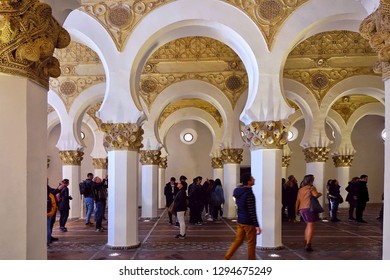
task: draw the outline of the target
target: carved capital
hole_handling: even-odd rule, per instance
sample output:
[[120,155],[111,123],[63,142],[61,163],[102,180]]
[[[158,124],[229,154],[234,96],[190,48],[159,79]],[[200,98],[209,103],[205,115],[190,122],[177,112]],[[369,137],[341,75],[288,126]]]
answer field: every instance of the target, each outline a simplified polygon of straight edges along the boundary
[[159,165],[159,169],[160,168],[166,169],[167,167],[167,157],[160,157]]
[[305,159],[307,163],[314,162],[326,162],[328,158],[329,154],[330,148],[326,147],[310,147],[303,150],[305,157]]
[[332,157],[335,167],[350,167],[352,166],[352,162],[354,158],[354,156],[352,155],[336,155]]
[[281,149],[287,142],[288,128],[290,124],[286,121],[267,121],[265,122],[253,122],[249,125],[245,126],[244,133],[244,138],[247,144],[250,146],[251,150],[262,149]]
[[93,158],[93,165],[95,169],[107,169],[108,165],[108,162],[107,158]]
[[66,151],[60,151],[59,154],[63,165],[67,165],[80,166],[83,159],[84,152],[80,151],[70,150]]
[[288,167],[290,163],[291,156],[282,156],[282,167]]
[[237,148],[234,148],[230,149],[225,149],[221,150],[221,159],[223,164],[233,163],[235,164],[239,164],[242,162],[243,158],[242,153],[243,153],[243,149]]
[[120,150],[139,151],[139,149],[143,147],[142,141],[144,137],[142,137],[144,132],[142,128],[138,124],[124,123],[101,123],[101,130],[106,133],[103,141],[103,145],[109,150]]
[[221,157],[213,157],[212,159],[211,157],[211,162],[212,168],[216,169],[217,168],[223,168],[223,164],[222,159]]
[[141,150],[140,153],[140,161],[142,165],[159,165],[161,152],[160,150]]
[[49,89],[49,77],[57,78],[61,73],[59,61],[53,56],[55,48],[65,48],[70,42],[70,36],[66,30],[56,21],[52,15],[52,9],[48,4],[42,3],[37,0],[9,0],[5,1],[0,1],[0,72],[20,76],[26,77]]

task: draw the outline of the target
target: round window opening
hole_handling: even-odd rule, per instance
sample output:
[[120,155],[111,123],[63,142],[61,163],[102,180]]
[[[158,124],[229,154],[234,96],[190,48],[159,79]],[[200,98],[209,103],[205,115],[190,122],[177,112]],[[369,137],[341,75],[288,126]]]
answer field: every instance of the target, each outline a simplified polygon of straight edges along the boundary
[[194,138],[192,134],[190,133],[185,133],[183,136],[184,141],[189,142],[191,142],[193,139]]
[[198,136],[197,132],[193,129],[187,128],[188,129],[184,129],[180,134],[180,139],[183,143],[188,145],[192,144],[196,142]]

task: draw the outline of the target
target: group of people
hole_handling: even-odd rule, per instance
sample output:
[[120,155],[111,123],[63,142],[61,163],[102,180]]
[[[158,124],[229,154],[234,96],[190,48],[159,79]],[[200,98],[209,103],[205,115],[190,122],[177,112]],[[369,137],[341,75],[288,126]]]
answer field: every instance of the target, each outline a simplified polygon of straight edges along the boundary
[[[92,173],[87,173],[87,179],[80,183],[80,193],[84,196],[84,200],[86,207],[86,225],[93,225],[91,218],[92,212],[94,212],[97,232],[103,232],[102,221],[104,219],[104,213],[106,206],[108,181],[107,180],[107,176],[104,180],[99,177],[94,178]],[[63,179],[59,184],[57,188],[51,188],[47,183],[47,243],[48,247],[52,242],[58,241],[58,238],[52,236],[53,229],[56,219],[57,209],[60,213],[59,224],[60,231],[64,232],[68,232],[66,225],[69,215],[70,205],[70,201],[72,198],[69,193],[69,179]]]
[[[166,200],[166,207],[169,208],[173,203],[173,208],[176,215],[175,225],[180,227],[180,232],[175,238],[185,239],[185,223],[184,216],[188,207],[190,210],[190,218],[189,222],[192,224],[201,225],[203,224],[202,213],[205,209],[205,218],[209,221],[217,221],[223,214],[222,207],[225,202],[221,180],[219,179],[214,180],[208,179],[202,184],[203,177],[197,176],[189,186],[186,181],[188,177],[181,175],[177,183],[175,177],[171,177],[164,189],[164,193]],[[173,219],[172,212],[168,212],[169,224],[173,224]]]

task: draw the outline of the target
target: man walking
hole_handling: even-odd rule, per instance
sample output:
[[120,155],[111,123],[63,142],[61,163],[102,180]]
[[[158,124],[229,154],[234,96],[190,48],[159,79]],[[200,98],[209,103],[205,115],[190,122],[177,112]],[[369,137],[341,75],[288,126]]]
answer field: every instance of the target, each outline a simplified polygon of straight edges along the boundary
[[237,206],[238,207],[237,212],[238,215],[236,237],[234,241],[230,247],[224,258],[226,260],[230,259],[238,248],[242,245],[244,238],[248,239],[247,240],[248,250],[248,260],[255,260],[256,258],[255,254],[256,244],[256,235],[258,235],[262,232],[257,219],[255,197],[252,190],[252,186],[255,184],[255,180],[249,173],[242,176],[242,185],[240,185],[234,190],[233,195],[235,197]]
[[364,174],[360,176],[359,186],[358,191],[357,201],[356,212],[356,221],[360,223],[367,223],[363,218],[363,213],[365,209],[366,205],[366,204],[369,200],[369,196],[367,184],[368,180],[368,176]]
[[92,172],[87,174],[87,179],[82,182],[86,185],[84,185],[84,189],[82,192],[80,189],[80,193],[84,195],[84,201],[86,205],[87,212],[86,215],[86,225],[93,225],[93,224],[90,220],[92,214],[94,210],[94,202],[93,187],[92,189],[93,183],[93,176]]

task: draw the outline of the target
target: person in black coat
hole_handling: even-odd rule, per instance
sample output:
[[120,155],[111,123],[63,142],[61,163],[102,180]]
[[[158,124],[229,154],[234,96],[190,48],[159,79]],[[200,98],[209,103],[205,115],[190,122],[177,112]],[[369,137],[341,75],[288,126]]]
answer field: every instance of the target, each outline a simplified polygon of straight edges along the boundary
[[[176,195],[179,190],[177,186],[177,185],[175,177],[171,177],[170,182],[167,183],[164,189],[164,193],[166,200],[166,206],[167,208],[173,203],[175,195]],[[169,220],[169,224],[171,224],[173,223],[172,218],[172,214],[168,212]]]
[[359,177],[353,177],[351,181],[349,182],[347,188],[346,186],[346,190],[348,193],[346,197],[346,201],[348,201],[349,205],[349,220],[356,220],[354,217],[354,211],[356,207],[357,203],[358,194],[359,184]]
[[360,176],[358,194],[357,198],[356,215],[356,221],[360,223],[367,223],[363,218],[363,213],[365,209],[366,205],[366,204],[369,200],[368,188],[367,187],[368,176],[366,175],[362,175]]
[[186,227],[185,220],[184,216],[187,209],[187,195],[184,189],[183,190],[183,186],[180,181],[177,185],[178,190],[179,190],[175,197],[174,202],[174,210],[179,221],[180,227],[180,233],[175,237],[180,239],[184,239],[186,235]]
[[333,222],[337,222],[341,221],[337,218],[337,213],[339,205],[342,201],[342,198],[340,194],[340,185],[339,185],[337,180],[333,179],[330,183],[329,186],[329,196],[330,204],[331,212],[330,210],[331,217],[331,221]]
[[70,204],[70,200],[72,200],[72,198],[69,194],[69,188],[68,190],[69,180],[67,179],[63,179],[58,189],[60,190],[59,197],[58,207],[60,212],[60,230],[63,232],[67,232],[67,228],[65,227],[67,220],[69,216]]

